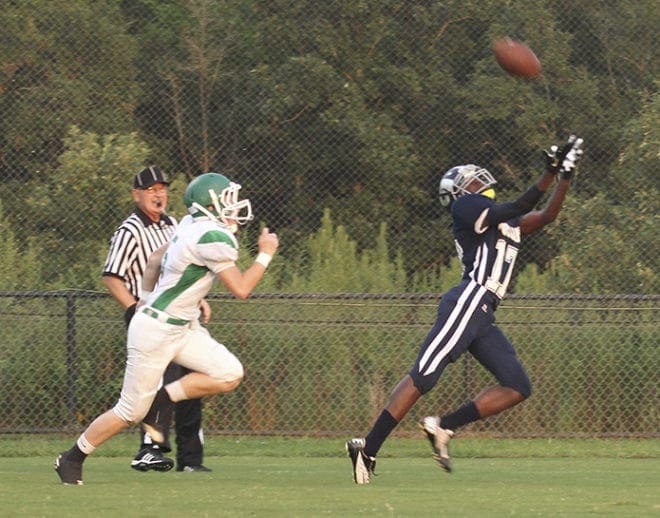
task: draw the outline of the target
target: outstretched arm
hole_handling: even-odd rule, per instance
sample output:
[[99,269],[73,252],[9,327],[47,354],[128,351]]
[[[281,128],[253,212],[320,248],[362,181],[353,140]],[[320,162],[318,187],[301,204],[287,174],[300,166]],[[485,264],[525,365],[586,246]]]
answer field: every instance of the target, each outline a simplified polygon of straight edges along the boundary
[[270,233],[268,228],[264,228],[259,238],[258,243],[259,254],[253,264],[243,272],[237,267],[233,266],[224,269],[217,273],[217,277],[232,294],[240,299],[246,299],[259,282],[263,276],[270,260],[275,253],[279,245],[278,237],[276,233]]
[[558,175],[558,183],[543,209],[525,214],[520,221],[520,227],[522,235],[527,235],[541,228],[555,220],[560,211],[577,164],[582,154],[582,139],[572,135],[571,136],[559,155],[556,147],[551,148],[551,152],[546,154],[548,159],[548,172]]
[[[545,192],[551,185],[557,175],[563,179],[570,180],[576,167],[577,162],[581,156],[583,140],[575,135],[570,135],[566,144],[559,150],[557,146],[552,146],[549,151],[545,151],[546,163],[546,170],[539,180],[516,200],[512,202],[499,203],[490,208],[485,219],[486,226],[492,226],[519,216],[525,218],[530,214]],[[534,223],[530,223],[531,232],[554,220],[562,204],[566,189],[560,199],[547,204],[545,209],[535,212],[536,216],[528,218]],[[561,195],[555,190],[556,194]]]
[[569,179],[560,178],[555,188],[543,209],[530,212],[521,217],[520,223],[520,227],[522,235],[527,235],[549,224],[554,221],[559,213],[566,195],[570,183]]
[[498,203],[490,208],[485,219],[485,226],[492,226],[527,213],[532,210],[542,197],[554,178],[553,174],[549,172],[545,172],[536,183],[526,190],[517,200],[510,202]]

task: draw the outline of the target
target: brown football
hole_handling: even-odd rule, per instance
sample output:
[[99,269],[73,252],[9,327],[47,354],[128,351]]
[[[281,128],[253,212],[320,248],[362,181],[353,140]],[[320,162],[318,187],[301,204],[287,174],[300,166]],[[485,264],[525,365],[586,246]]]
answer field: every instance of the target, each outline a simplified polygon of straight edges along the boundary
[[492,46],[492,50],[499,65],[508,73],[515,76],[527,78],[532,78],[538,76],[541,72],[541,66],[540,62],[532,50],[525,44],[517,40],[508,37],[504,37],[495,41]]

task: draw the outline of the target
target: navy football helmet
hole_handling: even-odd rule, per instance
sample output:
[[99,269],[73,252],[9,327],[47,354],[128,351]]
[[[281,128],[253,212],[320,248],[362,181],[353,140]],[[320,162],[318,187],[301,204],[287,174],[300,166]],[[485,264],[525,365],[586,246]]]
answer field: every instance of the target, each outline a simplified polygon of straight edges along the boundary
[[[463,195],[472,193],[489,195],[489,197],[494,197],[494,191],[486,193],[497,182],[488,170],[472,164],[454,166],[444,174],[439,185],[439,199],[442,206],[450,207],[454,200]],[[468,190],[466,187],[474,181],[478,181],[481,185],[474,191]]]

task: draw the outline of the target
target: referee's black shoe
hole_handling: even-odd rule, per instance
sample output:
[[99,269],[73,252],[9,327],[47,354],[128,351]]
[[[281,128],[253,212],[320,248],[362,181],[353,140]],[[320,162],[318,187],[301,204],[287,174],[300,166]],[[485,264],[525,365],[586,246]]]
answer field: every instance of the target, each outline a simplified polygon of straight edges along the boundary
[[174,465],[173,459],[164,456],[159,448],[147,447],[146,448],[142,448],[131,462],[131,468],[140,471],[149,471],[149,470],[165,472],[171,470]]

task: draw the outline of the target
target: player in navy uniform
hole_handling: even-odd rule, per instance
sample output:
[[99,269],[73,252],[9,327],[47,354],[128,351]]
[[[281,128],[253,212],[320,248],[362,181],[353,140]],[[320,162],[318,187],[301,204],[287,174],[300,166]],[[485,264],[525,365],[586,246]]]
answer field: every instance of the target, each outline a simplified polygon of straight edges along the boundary
[[[352,462],[354,481],[358,484],[369,483],[375,468],[377,453],[386,439],[420,397],[434,387],[446,366],[467,351],[495,377],[497,384],[485,389],[471,401],[444,415],[424,417],[420,426],[432,445],[434,457],[447,472],[451,471],[448,443],[458,428],[474,421],[496,414],[521,402],[531,395],[531,383],[509,340],[495,324],[494,312],[506,293],[522,237],[533,232],[554,221],[560,210],[581,153],[582,140],[572,134],[560,151],[555,145],[547,153],[547,170],[535,184],[513,202],[495,203],[493,185],[497,182],[486,169],[470,164],[451,168],[442,178],[439,191],[441,204],[451,209],[456,249],[464,269],[461,283],[444,294],[438,308],[437,319],[422,345],[413,367],[396,386],[384,408],[366,437],[348,440],[346,447]],[[544,208],[540,210],[532,210],[557,176],[557,183]]]

